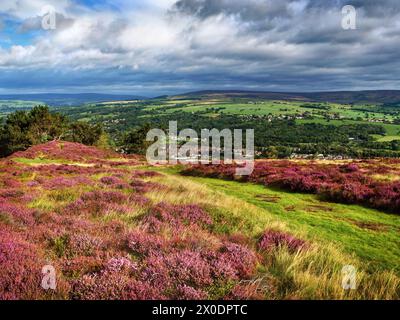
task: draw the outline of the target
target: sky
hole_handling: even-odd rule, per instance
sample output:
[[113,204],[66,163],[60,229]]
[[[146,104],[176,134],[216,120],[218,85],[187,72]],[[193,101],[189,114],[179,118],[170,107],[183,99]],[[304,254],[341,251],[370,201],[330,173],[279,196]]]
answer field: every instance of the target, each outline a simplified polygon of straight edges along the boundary
[[[152,96],[210,89],[297,92],[322,91],[400,89],[400,1],[394,0],[148,0],[0,0],[0,93],[77,93],[88,92],[130,94]],[[346,4],[355,7],[355,29],[343,28],[342,23],[350,17],[341,10]]]

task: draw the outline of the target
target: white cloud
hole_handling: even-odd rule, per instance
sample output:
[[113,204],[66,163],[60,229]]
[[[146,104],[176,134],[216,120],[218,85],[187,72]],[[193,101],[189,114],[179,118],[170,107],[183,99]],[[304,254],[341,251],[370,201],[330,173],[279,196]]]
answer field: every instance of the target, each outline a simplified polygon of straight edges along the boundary
[[75,5],[71,0],[52,1],[48,0],[22,1],[1,0],[0,11],[22,21],[37,16],[42,6],[50,3],[56,7],[58,13],[69,21],[54,31],[40,33],[29,45],[13,45],[8,49],[0,49],[0,69],[5,70],[21,70],[38,68],[56,70],[91,70],[98,77],[97,70],[114,69],[124,74],[132,72],[132,76],[155,77],[159,74],[161,78],[169,75],[176,83],[190,77],[195,81],[207,74],[208,79],[222,79],[233,82],[246,83],[250,86],[261,84],[267,76],[278,83],[287,78],[296,81],[303,76],[313,82],[311,75],[339,75],[331,81],[341,81],[353,73],[355,81],[363,82],[365,75],[356,74],[360,64],[365,64],[365,74],[370,70],[375,74],[382,63],[378,55],[384,56],[389,69],[376,76],[390,76],[391,72],[399,67],[400,62],[391,58],[399,45],[400,15],[393,10],[383,21],[370,14],[370,7],[359,10],[360,28],[354,32],[346,32],[341,29],[341,6],[324,6],[326,2],[303,0],[287,0],[279,2],[252,0],[245,5],[242,1],[183,0],[172,10],[175,0],[148,0],[144,2],[123,0],[109,2],[120,10],[107,9],[97,10]]
[[0,5],[0,12],[6,13],[17,18],[21,19],[25,19],[41,15],[43,7],[50,5],[54,7],[57,12],[65,14],[68,8],[71,7],[72,3],[70,0],[1,0]]

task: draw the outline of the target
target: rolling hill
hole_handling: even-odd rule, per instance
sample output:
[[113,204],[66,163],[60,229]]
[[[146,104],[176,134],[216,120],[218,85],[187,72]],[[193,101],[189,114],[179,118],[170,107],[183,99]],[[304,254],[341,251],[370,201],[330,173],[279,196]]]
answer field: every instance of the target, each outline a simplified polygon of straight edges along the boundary
[[400,90],[382,90],[360,91],[348,91],[326,92],[313,92],[301,93],[279,92],[238,91],[229,91],[209,90],[207,91],[202,91],[192,92],[172,97],[178,99],[199,99],[222,98],[244,98],[270,100],[272,100],[306,101],[344,103],[348,104],[353,103],[395,103],[400,102]]
[[81,105],[89,103],[93,103],[109,101],[124,100],[138,100],[147,99],[146,97],[134,95],[127,95],[105,94],[93,93],[71,94],[64,94],[46,93],[41,94],[14,94],[0,95],[0,100],[36,101],[52,106],[60,106]]
[[[400,294],[398,233],[400,229],[400,216],[354,205],[329,203],[313,195],[245,182],[214,179],[206,177],[182,176],[180,167],[149,167],[141,157],[120,155],[116,153],[74,143],[54,141],[15,154],[0,162],[0,258],[0,293],[0,299],[122,299],[126,300],[151,299],[398,299]],[[344,290],[342,286],[342,268],[351,266],[357,269],[357,290]],[[40,286],[43,266],[55,268],[57,284],[56,290],[45,290]],[[380,163],[389,177],[397,163]],[[359,167],[368,168],[369,163],[358,163]]]

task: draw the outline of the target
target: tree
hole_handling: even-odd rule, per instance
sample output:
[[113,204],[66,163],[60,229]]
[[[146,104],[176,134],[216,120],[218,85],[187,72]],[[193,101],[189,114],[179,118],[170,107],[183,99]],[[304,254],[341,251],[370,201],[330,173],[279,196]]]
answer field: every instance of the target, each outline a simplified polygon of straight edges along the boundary
[[17,151],[22,151],[34,145],[48,142],[54,140],[63,140],[81,143],[88,145],[94,145],[104,147],[108,146],[108,139],[101,124],[90,124],[86,122],[69,122],[66,116],[59,113],[54,113],[50,112],[49,108],[45,106],[37,106],[29,111],[18,111],[7,116],[5,123],[0,129],[0,157],[7,156]]
[[56,139],[61,139],[67,130],[68,125],[68,121],[66,117],[57,113],[50,113],[48,107],[44,106],[37,106],[29,111],[18,111],[7,116],[4,126],[0,130],[0,156],[8,156],[14,152],[24,150],[33,145],[47,142]]
[[103,128],[101,124],[94,124],[94,125],[84,122],[79,121],[71,124],[69,132],[67,138],[67,140],[74,142],[81,143],[87,145],[96,145],[104,133]]
[[148,147],[153,143],[146,140],[147,133],[151,130],[151,126],[148,124],[144,124],[142,127],[128,131],[122,137],[121,145],[121,149],[125,152],[129,154],[145,154]]

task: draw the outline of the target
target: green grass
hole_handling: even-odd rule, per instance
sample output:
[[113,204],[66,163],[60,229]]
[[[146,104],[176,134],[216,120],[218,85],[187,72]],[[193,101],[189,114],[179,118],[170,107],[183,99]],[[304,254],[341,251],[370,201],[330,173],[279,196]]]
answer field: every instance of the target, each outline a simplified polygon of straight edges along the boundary
[[[346,205],[320,201],[317,196],[308,194],[294,193],[274,189],[254,184],[208,178],[184,177],[193,181],[199,182],[215,190],[222,192],[227,195],[240,199],[259,208],[260,216],[267,216],[278,222],[283,222],[292,230],[296,232],[305,232],[311,237],[324,242],[334,243],[350,254],[354,254],[368,265],[368,270],[372,272],[376,270],[393,270],[400,274],[400,216],[389,214],[355,205]],[[265,222],[262,218],[252,217],[252,224],[264,224]],[[166,172],[173,174],[178,174],[176,169],[169,168]]]
[[52,159],[40,158],[31,159],[25,158],[13,158],[12,160],[18,163],[29,165],[39,165],[62,164],[66,164],[70,163],[70,162],[63,160]]
[[391,136],[390,135],[386,136],[378,136],[377,139],[378,142],[389,142],[397,140],[400,140],[400,135],[395,136]]

